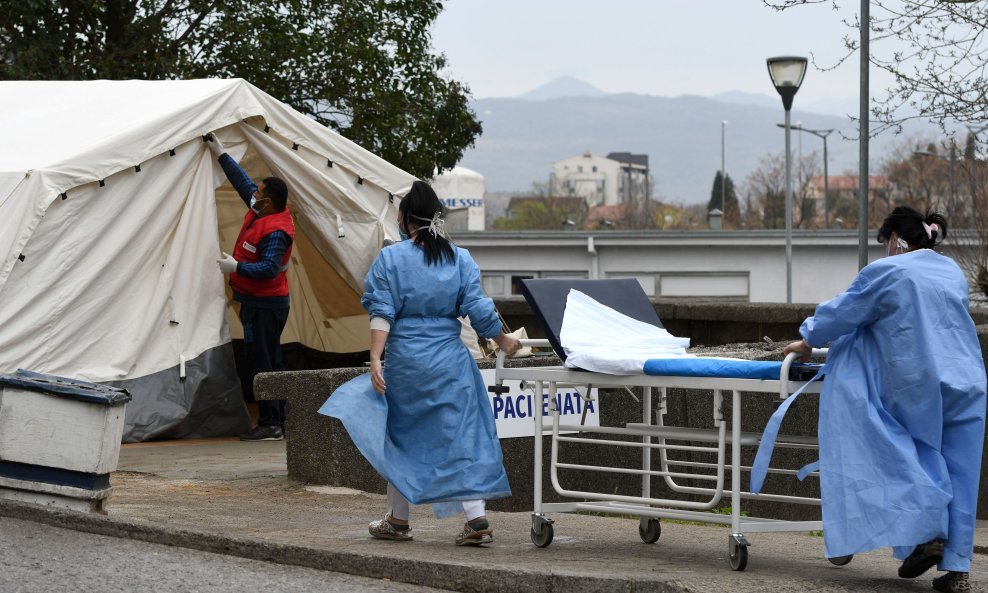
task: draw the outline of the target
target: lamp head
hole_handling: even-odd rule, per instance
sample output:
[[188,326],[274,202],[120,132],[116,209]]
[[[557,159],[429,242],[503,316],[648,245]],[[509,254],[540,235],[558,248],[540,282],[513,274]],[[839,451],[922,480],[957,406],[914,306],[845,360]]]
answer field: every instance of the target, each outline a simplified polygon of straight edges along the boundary
[[806,71],[807,59],[803,57],[781,56],[767,59],[767,67],[774,86],[782,98],[784,107],[787,112],[791,109],[793,98],[801,85]]

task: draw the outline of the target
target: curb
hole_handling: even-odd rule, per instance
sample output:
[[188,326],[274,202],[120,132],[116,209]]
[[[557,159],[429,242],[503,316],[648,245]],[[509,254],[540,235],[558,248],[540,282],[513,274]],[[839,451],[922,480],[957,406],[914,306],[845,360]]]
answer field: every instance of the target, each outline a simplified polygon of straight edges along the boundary
[[688,593],[688,589],[675,579],[658,577],[651,579],[626,579],[602,577],[589,573],[541,572],[464,564],[423,561],[311,548],[305,546],[271,543],[248,539],[133,522],[21,502],[0,500],[0,516],[101,535],[142,541],[281,564],[305,567],[371,578],[386,579],[411,584],[467,593]]

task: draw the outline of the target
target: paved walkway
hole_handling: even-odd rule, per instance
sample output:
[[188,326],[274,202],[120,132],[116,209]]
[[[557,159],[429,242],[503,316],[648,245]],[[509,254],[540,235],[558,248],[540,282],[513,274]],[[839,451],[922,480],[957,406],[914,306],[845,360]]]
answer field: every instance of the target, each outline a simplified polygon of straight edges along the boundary
[[[344,489],[303,485],[287,478],[283,442],[244,443],[223,439],[124,445],[106,517],[87,515],[10,502],[0,502],[0,515],[26,518],[76,529],[379,578],[385,591],[390,580],[466,592],[699,592],[846,591],[893,592],[930,591],[935,570],[911,582],[895,577],[897,564],[886,551],[859,555],[847,566],[837,567],[824,560],[822,538],[808,533],[750,534],[749,562],[745,572],[731,571],[727,558],[728,528],[663,521],[661,538],[654,546],[640,542],[636,519],[565,514],[555,515],[555,539],[547,549],[534,548],[529,539],[529,513],[490,513],[496,543],[488,548],[457,548],[451,541],[462,525],[462,519],[435,520],[427,508],[412,508],[413,542],[388,542],[369,539],[365,525],[384,514],[385,496]],[[971,574],[975,591],[984,591],[988,582],[988,557],[978,554]],[[978,529],[979,551],[988,554],[988,524]]]

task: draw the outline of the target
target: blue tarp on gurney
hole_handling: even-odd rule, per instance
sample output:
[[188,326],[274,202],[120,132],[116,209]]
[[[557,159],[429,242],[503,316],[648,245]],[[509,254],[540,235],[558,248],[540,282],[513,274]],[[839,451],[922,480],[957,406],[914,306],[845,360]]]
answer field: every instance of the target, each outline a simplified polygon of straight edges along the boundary
[[[643,372],[647,375],[753,379],[776,380],[780,378],[782,362],[776,361],[758,361],[692,357],[676,358],[650,359],[644,363]],[[816,364],[803,364],[795,363],[790,368],[790,379],[798,380],[804,375],[812,376],[821,366]]]
[[694,357],[682,358],[651,359],[645,362],[643,372],[647,375],[703,377],[730,378],[766,379],[779,379],[783,363],[776,361],[759,361],[712,359]]

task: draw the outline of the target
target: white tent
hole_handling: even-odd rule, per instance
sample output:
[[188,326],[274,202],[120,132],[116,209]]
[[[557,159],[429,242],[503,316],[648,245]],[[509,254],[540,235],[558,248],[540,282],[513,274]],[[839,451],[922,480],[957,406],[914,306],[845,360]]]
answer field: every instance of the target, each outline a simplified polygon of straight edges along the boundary
[[248,426],[230,340],[242,331],[231,306],[230,293],[215,261],[222,249],[230,253],[245,210],[201,138],[214,130],[255,181],[273,174],[287,180],[297,233],[289,275],[292,297],[291,316],[282,341],[328,352],[356,352],[369,348],[366,316],[358,302],[362,278],[385,239],[397,240],[397,202],[415,178],[241,80],[176,81],[0,82],[0,305],[0,373],[19,368],[128,387],[134,398],[127,411],[125,441],[235,434]]

